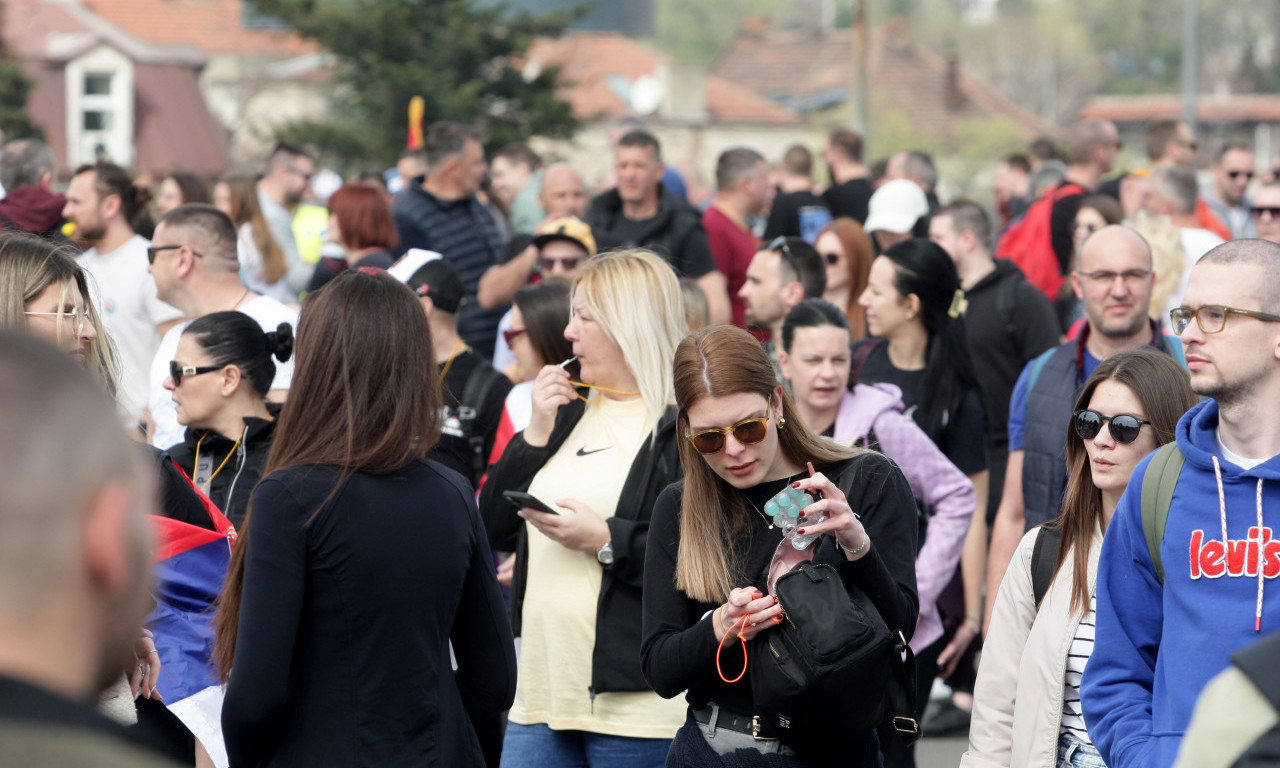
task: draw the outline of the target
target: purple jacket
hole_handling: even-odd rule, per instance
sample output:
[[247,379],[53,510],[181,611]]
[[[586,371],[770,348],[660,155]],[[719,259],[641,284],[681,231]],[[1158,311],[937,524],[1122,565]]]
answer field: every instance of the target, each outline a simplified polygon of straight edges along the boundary
[[976,505],[976,493],[969,479],[954,466],[910,417],[904,414],[900,389],[890,384],[881,383],[872,385],[858,384],[841,399],[834,427],[834,440],[842,445],[863,444],[872,428],[882,452],[896,463],[904,474],[915,496],[933,507],[925,539],[916,561],[917,587],[920,607],[918,624],[910,645],[917,654],[941,637],[943,629],[935,603],[957,568],[970,520]]

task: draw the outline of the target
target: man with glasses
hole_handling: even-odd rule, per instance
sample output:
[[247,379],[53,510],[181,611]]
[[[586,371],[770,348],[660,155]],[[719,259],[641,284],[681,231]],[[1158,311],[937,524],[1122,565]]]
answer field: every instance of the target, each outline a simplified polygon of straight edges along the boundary
[[[1082,682],[1081,697],[1090,736],[1110,767],[1172,765],[1199,693],[1212,676],[1227,668],[1232,654],[1280,627],[1280,542],[1274,520],[1280,505],[1280,332],[1280,246],[1260,239],[1231,240],[1207,253],[1193,269],[1182,305],[1171,313],[1172,328],[1180,334],[1193,391],[1207,399],[1182,416],[1175,433],[1177,451],[1168,476],[1150,456],[1138,464],[1107,529],[1098,569],[1096,643]],[[1142,498],[1149,482],[1166,489],[1170,474],[1174,480],[1171,498],[1156,513],[1166,513],[1158,548],[1161,572],[1149,551],[1144,520]]]
[[1219,151],[1211,167],[1213,182],[1210,188],[1203,190],[1203,197],[1216,216],[1228,226],[1234,238],[1257,238],[1257,231],[1250,216],[1250,202],[1245,193],[1255,174],[1255,157],[1253,151],[1240,144],[1226,144]]
[[739,292],[746,280],[746,273],[760,242],[751,229],[750,220],[764,209],[769,191],[768,165],[759,153],[749,148],[733,148],[720,154],[716,168],[717,192],[701,217],[710,248],[718,268],[727,280],[733,325],[743,326],[746,308]]
[[1008,427],[1009,453],[1004,486],[993,526],[988,562],[986,613],[988,621],[1002,578],[1020,539],[1027,530],[1055,518],[1067,474],[1065,451],[1073,405],[1084,382],[1101,361],[1119,351],[1147,344],[1181,359],[1181,347],[1175,338],[1163,336],[1158,325],[1148,315],[1155,278],[1150,247],[1142,237],[1129,228],[1116,225],[1100,229],[1083,242],[1070,278],[1075,295],[1083,302],[1086,320],[1078,337],[1052,349],[1028,363],[1018,378],[1010,401]]
[[306,195],[316,171],[315,161],[307,151],[295,145],[280,141],[268,157],[263,176],[257,186],[259,203],[272,235],[284,253],[287,270],[285,278],[286,284],[295,294],[302,293],[314,270],[302,261],[293,229],[294,214]]
[[1266,183],[1258,189],[1252,201],[1250,209],[1252,220],[1257,232],[1257,237],[1280,245],[1280,180]]
[[811,245],[799,238],[779,237],[759,249],[754,255],[746,273],[746,279],[738,294],[745,304],[745,323],[770,332],[771,338],[764,342],[764,348],[773,363],[779,382],[785,382],[778,362],[777,349],[780,343],[782,325],[789,310],[805,299],[822,297],[826,287],[826,262]]
[[[297,327],[298,313],[271,297],[258,294],[245,287],[240,277],[237,253],[237,231],[230,218],[213,206],[204,204],[186,204],[170,210],[157,223],[152,245],[148,249],[149,269],[160,298],[179,308],[190,321],[218,311],[239,311],[254,319],[266,332],[273,331],[283,322]],[[164,385],[182,333],[187,323],[172,327],[162,338],[149,366],[147,405],[150,425],[150,441],[157,448],[165,449],[182,442],[184,429],[178,422],[175,403]],[[291,382],[294,360],[276,365],[276,374],[267,396],[270,401],[284,402]]]
[[1177,270],[1178,281],[1161,306],[1158,317],[1168,318],[1169,311],[1178,306],[1187,284],[1187,279],[1191,269],[1205,253],[1222,243],[1224,239],[1213,232],[1200,226],[1195,213],[1199,192],[1194,169],[1172,166],[1156,169],[1152,172],[1150,193],[1147,197],[1146,209],[1154,215],[1167,216],[1173,225],[1178,228],[1185,260]]

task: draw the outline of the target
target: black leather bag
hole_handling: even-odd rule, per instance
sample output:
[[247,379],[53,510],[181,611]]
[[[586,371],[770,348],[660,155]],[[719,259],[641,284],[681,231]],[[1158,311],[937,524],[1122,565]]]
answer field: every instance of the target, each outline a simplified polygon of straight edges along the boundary
[[847,590],[834,566],[802,562],[777,579],[774,590],[786,616],[779,626],[754,638],[749,671],[754,703],[765,729],[799,752],[810,753],[816,744],[832,744],[851,731],[873,729],[886,720],[886,712],[893,712],[892,724],[908,743],[918,737],[914,697],[914,658],[901,632],[891,632],[868,597],[858,589]]

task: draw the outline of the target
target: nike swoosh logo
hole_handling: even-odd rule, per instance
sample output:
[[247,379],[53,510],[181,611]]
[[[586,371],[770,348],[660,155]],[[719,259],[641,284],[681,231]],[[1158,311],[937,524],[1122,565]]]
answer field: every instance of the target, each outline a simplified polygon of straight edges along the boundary
[[576,454],[579,457],[583,457],[606,450],[612,448],[612,446],[607,446],[603,448],[587,451],[584,446],[579,448]]

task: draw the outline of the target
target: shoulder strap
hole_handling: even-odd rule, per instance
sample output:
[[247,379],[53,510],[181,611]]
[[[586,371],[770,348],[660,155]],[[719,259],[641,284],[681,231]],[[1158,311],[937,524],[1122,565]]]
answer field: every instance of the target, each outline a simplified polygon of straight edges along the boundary
[[1160,550],[1166,526],[1171,503],[1179,475],[1185,462],[1185,458],[1178,447],[1175,440],[1158,449],[1149,463],[1144,473],[1141,497],[1141,515],[1144,534],[1157,579],[1163,584],[1164,572]]
[[886,682],[886,714],[889,719],[889,724],[907,746],[913,743],[920,737],[921,732],[917,716],[918,711],[916,699],[917,679],[915,655],[901,631],[893,630],[892,634],[894,641],[894,652],[889,654],[890,673]]
[[1016,294],[1019,281],[1013,279],[1005,278],[997,285],[996,300],[996,309],[1006,336],[1011,337],[1015,336],[1018,330],[1015,316],[1016,304]]
[[1061,544],[1062,535],[1061,528],[1039,525],[1033,551],[1031,565],[1031,574],[1035,604],[1038,609],[1052,581]]
[[1053,347],[1040,355],[1035,360],[1028,383],[1028,394],[1033,389],[1042,370],[1058,347]]
[[849,379],[850,386],[856,384],[861,370],[875,349],[884,342],[884,338],[871,337],[854,342]]
[[479,478],[485,470],[487,459],[484,446],[486,436],[478,433],[477,426],[481,412],[493,387],[503,374],[482,362],[472,370],[468,377],[459,400],[461,405],[473,408],[475,417],[464,423],[468,441],[472,449],[472,462],[475,478]]
[[1236,665],[1274,706],[1280,709],[1280,666],[1276,665],[1275,660],[1280,652],[1280,633],[1274,633],[1264,639],[1241,650],[1232,655],[1232,660]]

